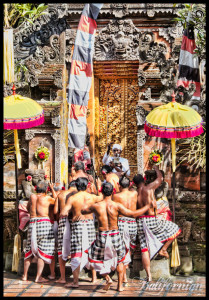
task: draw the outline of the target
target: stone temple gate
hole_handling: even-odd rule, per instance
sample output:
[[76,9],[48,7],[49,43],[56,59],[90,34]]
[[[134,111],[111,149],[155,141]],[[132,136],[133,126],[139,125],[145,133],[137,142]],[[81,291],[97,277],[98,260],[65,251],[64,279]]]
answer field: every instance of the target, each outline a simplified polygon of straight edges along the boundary
[[[143,126],[146,115],[155,107],[171,100],[172,89],[176,86],[178,61],[182,37],[182,28],[177,26],[173,21],[177,11],[182,6],[179,2],[174,8],[173,3],[105,3],[98,16],[96,33],[92,84],[88,107],[87,122],[88,134],[86,140],[98,174],[101,167],[102,159],[109,142],[120,143],[123,149],[122,156],[129,160],[131,172],[131,177],[137,173],[142,173],[151,168],[148,161],[148,156],[153,147],[157,147],[164,151],[165,160],[162,168],[166,175],[165,179],[170,186],[168,198],[171,199],[171,171],[170,142],[165,139],[157,139],[146,136]],[[20,142],[23,165],[18,177],[19,191],[24,177],[25,169],[39,169],[33,158],[34,151],[41,143],[49,148],[52,154],[49,161],[45,163],[44,169],[47,175],[51,174],[53,182],[62,182],[66,187],[68,183],[68,167],[71,156],[71,149],[68,149],[67,138],[68,105],[67,101],[69,74],[73,47],[75,40],[77,27],[84,4],[72,3],[48,3],[48,14],[42,16],[33,23],[22,26],[14,30],[15,64],[24,64],[27,68],[26,73],[19,73],[15,82],[17,94],[29,97],[37,101],[45,110],[45,121],[43,125],[33,128],[19,131]],[[200,171],[193,175],[185,171],[185,166],[176,171],[177,183],[177,207],[176,220],[179,225],[184,228],[180,246],[180,253],[191,265],[191,272],[198,269],[199,261],[205,262],[205,192],[200,180]],[[14,165],[12,161],[12,155],[8,155],[5,160],[4,171],[4,207],[6,213],[12,208],[12,204],[15,198],[15,182],[11,182],[11,174],[14,174]],[[192,92],[184,95],[183,100],[178,94],[176,99],[181,103],[197,107],[199,113],[205,117],[204,105],[190,101]],[[12,86],[7,85],[3,87],[5,96],[10,95]],[[11,142],[6,140],[6,145]]]

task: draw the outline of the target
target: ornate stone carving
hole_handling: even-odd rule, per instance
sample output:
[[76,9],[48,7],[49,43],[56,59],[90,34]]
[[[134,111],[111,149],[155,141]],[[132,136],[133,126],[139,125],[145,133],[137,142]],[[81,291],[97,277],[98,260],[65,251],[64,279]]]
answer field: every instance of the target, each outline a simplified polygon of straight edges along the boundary
[[[21,59],[25,59],[31,55],[33,55],[36,53],[37,57],[44,54],[38,52],[42,52],[40,48],[37,50],[38,45],[39,46],[43,47],[51,44],[51,48],[55,46],[56,41],[52,42],[54,38],[51,39],[52,36],[57,35],[59,36],[62,32],[68,28],[68,26],[65,18],[59,18],[58,13],[53,10],[49,13],[48,17],[42,17],[36,20],[33,24],[28,24],[27,28],[21,28],[21,27],[14,31],[14,55],[16,61],[20,61]],[[51,53],[46,57],[50,60]]]
[[139,69],[138,72],[138,85],[141,87],[146,84],[146,76],[144,72]]
[[145,129],[139,129],[137,132],[137,167],[138,173],[143,174],[144,166],[143,156],[144,152],[143,150],[146,134],[144,130]]
[[100,60],[123,60],[125,59],[130,60],[134,60],[137,58],[138,50],[138,41],[141,35],[140,30],[134,26],[132,20],[125,20],[119,19],[121,20],[111,20],[107,27],[103,28],[95,39],[95,52],[94,59],[99,61]]
[[198,191],[180,191],[178,195],[178,201],[183,202],[181,201],[188,203],[186,202],[191,203],[191,202],[198,203],[204,203],[206,200],[206,194],[204,193],[202,193]]
[[66,47],[65,56],[65,60],[67,63],[71,62],[72,50],[72,48],[75,42],[76,35],[76,31],[74,30],[66,29],[65,33],[66,37]]
[[56,155],[55,164],[55,182],[60,182],[61,178],[61,173],[60,175],[61,169],[61,141],[60,130],[44,128],[34,128],[30,129],[26,129],[25,132],[25,139],[27,140],[31,140],[37,134],[43,134],[41,135],[47,134],[51,135],[55,142],[55,151]]
[[154,41],[155,37],[153,32],[147,32],[143,33],[141,38],[139,41],[139,58],[140,62],[158,62],[159,66],[165,58],[165,56],[168,51],[167,46],[165,43],[161,42],[158,43]]
[[57,70],[54,74],[54,85],[58,87],[60,89],[64,88],[63,87],[62,80],[63,82],[62,73],[62,69]]
[[204,230],[199,226],[195,224],[192,228],[192,235],[193,239],[197,242],[205,242],[206,240],[206,234],[205,230]]
[[16,192],[14,191],[3,191],[3,197],[6,201],[8,199],[9,200],[16,199]]
[[182,242],[183,244],[188,242],[191,235],[192,223],[193,222],[188,221],[184,218],[183,218],[178,221],[178,224],[181,229],[182,227],[182,232],[178,239],[178,241],[181,245]]
[[128,4],[122,3],[112,3],[114,4],[110,4],[110,7],[112,11],[112,14],[117,18],[121,18],[125,16],[129,13],[128,10]]
[[137,105],[136,108],[137,126],[142,126],[144,124],[146,116],[147,116],[148,112],[148,111],[145,110],[143,106],[139,105]]
[[35,134],[36,133],[29,129],[26,129],[25,132],[25,139],[27,140],[31,140],[34,136]]

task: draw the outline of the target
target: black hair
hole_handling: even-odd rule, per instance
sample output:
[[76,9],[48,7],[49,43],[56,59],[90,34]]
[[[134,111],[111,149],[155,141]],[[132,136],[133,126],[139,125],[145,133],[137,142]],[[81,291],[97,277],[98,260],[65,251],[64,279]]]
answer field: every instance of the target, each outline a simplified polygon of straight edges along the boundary
[[162,175],[164,180],[165,174],[163,170],[160,170],[160,171]]
[[113,186],[110,182],[106,182],[102,184],[102,191],[101,191],[104,196],[110,196],[112,194],[113,190]]
[[76,182],[77,181],[73,180],[69,183],[68,188],[69,189],[71,187],[76,187]]
[[48,182],[44,181],[40,181],[37,183],[36,192],[39,193],[46,193],[48,186]]
[[111,166],[107,165],[103,165],[101,169],[101,171],[106,171],[104,172],[108,173],[112,172],[113,168]]
[[127,177],[123,176],[122,176],[119,181],[119,184],[124,188],[125,188],[129,187],[130,183],[130,181]]
[[81,161],[76,161],[78,162],[74,163],[74,167],[75,171],[77,171],[81,170],[85,171],[85,166],[83,162]]
[[133,177],[133,182],[137,185],[141,184],[139,183],[144,183],[144,179],[142,175],[140,174],[138,174]]
[[85,177],[80,177],[76,179],[75,182],[76,187],[78,191],[85,191],[87,188],[88,183],[88,179]]

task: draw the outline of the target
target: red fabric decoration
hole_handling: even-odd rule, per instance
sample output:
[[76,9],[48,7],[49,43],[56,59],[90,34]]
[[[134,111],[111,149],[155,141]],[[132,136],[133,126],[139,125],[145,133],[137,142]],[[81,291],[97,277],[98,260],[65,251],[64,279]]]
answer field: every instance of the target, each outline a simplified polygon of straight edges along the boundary
[[62,190],[65,190],[65,187],[63,185]]

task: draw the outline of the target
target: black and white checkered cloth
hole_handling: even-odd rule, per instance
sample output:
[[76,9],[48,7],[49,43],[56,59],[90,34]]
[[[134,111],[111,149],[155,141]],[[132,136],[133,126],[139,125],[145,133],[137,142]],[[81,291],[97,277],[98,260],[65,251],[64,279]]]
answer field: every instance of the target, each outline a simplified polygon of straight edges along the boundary
[[76,222],[72,222],[71,225],[71,256],[73,256],[79,253],[82,253],[82,239],[83,225],[86,224],[88,233],[88,237],[89,245],[96,239],[96,234],[95,229],[94,220],[90,219],[85,219],[87,220],[83,220]]
[[108,234],[111,238],[111,241],[115,250],[116,250],[117,254],[118,263],[124,260],[127,253],[127,248],[126,250],[125,244],[120,235],[119,230],[111,230],[109,231],[99,231],[97,234],[96,240],[92,243],[91,247],[87,250],[84,252],[88,253],[89,258],[89,262],[99,263],[103,263],[104,259],[106,241]]
[[118,228],[120,233],[123,239],[123,235],[125,223],[128,225],[128,229],[130,237],[130,246],[133,250],[134,249],[136,248],[137,238],[137,227],[136,220],[133,218],[125,217],[126,216],[122,217],[118,217]]
[[137,227],[138,235],[140,243],[141,250],[142,252],[147,251],[148,247],[143,229],[143,221],[145,217],[146,219],[146,224],[147,226],[160,242],[165,242],[176,237],[181,233],[181,229],[178,226],[178,225],[170,221],[162,219],[162,220],[158,219],[154,216],[144,215],[146,216],[141,216],[137,218]]
[[28,227],[27,238],[27,244],[25,250],[24,248],[25,255],[25,259],[33,255],[31,246],[32,238],[32,229],[35,223],[36,227],[36,236],[38,251],[38,255],[48,263],[53,259],[55,251],[55,238],[53,228],[53,221],[51,221],[48,217],[44,217],[42,218],[34,218],[30,219],[29,228]]

